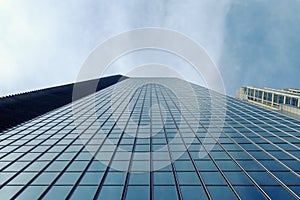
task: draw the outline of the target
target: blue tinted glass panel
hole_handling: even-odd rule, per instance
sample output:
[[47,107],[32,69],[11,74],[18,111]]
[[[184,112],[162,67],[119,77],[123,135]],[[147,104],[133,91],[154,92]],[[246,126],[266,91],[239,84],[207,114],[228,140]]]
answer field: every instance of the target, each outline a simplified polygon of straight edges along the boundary
[[213,199],[235,199],[235,197],[233,193],[228,186],[207,186],[208,190],[210,194]]
[[99,196],[98,200],[99,199],[100,200],[104,199],[117,200],[121,199],[123,188],[123,186],[103,186],[101,189]]
[[126,194],[126,198],[128,199],[137,200],[146,200],[150,199],[150,186],[128,186]]
[[154,198],[157,200],[173,199],[177,199],[177,195],[176,188],[175,186],[154,186]]
[[97,186],[78,186],[74,192],[73,193],[71,197],[71,199],[77,200],[86,199],[93,199],[94,196],[97,189]]
[[44,197],[43,199],[51,200],[54,199],[60,199],[60,198],[64,199],[68,194],[71,189],[71,186],[52,186],[45,196]]
[[196,200],[202,200],[207,199],[207,197],[202,187],[200,186],[180,186],[180,188],[183,199]]

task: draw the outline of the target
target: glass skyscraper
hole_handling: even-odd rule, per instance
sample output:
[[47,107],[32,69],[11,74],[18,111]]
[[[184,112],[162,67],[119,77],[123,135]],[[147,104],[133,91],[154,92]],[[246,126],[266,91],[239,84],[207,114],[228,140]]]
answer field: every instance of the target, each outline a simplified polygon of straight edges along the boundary
[[[139,199],[300,199],[300,121],[291,117],[244,102],[237,99],[219,94],[202,87],[174,78],[129,78],[97,92],[70,103],[2,132],[0,136],[0,199]],[[226,104],[225,109],[214,104],[225,100]],[[172,85],[176,90],[168,88]]]

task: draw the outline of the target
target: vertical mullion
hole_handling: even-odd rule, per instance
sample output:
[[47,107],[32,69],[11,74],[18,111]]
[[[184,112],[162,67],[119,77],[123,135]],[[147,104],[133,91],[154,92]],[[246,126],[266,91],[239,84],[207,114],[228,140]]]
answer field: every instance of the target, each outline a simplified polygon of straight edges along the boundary
[[179,185],[178,180],[176,173],[176,172],[173,159],[172,157],[170,148],[168,139],[166,131],[164,124],[163,117],[160,105],[159,96],[158,98],[157,88],[155,84],[155,92],[158,104],[158,107],[159,109],[162,122],[164,133],[166,141],[167,149],[168,149],[169,157],[171,163],[170,163],[172,168],[173,176],[175,181],[175,185],[177,193],[178,199],[182,200],[182,197]]
[[[183,138],[180,130],[172,113],[162,92],[161,90],[161,93],[167,105],[168,110],[170,114],[178,132],[187,152],[197,175],[200,181],[207,198],[210,199],[211,199],[211,197],[207,188],[201,176],[191,155]],[[184,115],[181,112],[178,108],[176,104],[175,104],[173,100],[167,92],[166,90],[166,92],[173,103],[176,107],[179,112],[180,112],[181,116],[185,119]],[[190,126],[190,128],[192,131],[193,132],[192,128]],[[187,122],[186,119],[185,121]]]
[[[92,163],[95,159],[95,156],[93,156],[93,158],[89,160],[88,164],[87,165],[76,182],[72,188],[69,192],[66,198],[66,199],[70,199],[73,193],[76,189],[86,172]],[[95,155],[97,155],[107,138],[110,134],[121,115],[120,115],[115,123],[111,128],[107,136],[98,147],[95,153]],[[110,115],[100,126],[97,131],[94,132],[97,133],[101,128],[111,117],[115,111],[119,108],[121,104],[119,104]],[[122,138],[123,134],[120,137],[118,142],[117,145],[118,146]],[[101,115],[103,115],[111,106],[107,108]],[[129,93],[125,96],[124,100],[125,99],[126,99]],[[126,93],[124,90],[122,94]],[[92,137],[93,137],[96,135],[94,134]],[[88,143],[90,140],[86,143],[88,144]],[[129,103],[131,100],[130,98]],[[116,102],[112,103],[115,104]],[[100,110],[101,108],[97,109]]]
[[[109,162],[108,166],[105,171],[97,189],[93,199],[96,200],[99,196],[101,190],[106,177],[109,172],[110,166],[112,162],[117,151],[117,149],[119,145],[127,127],[129,121],[134,109],[133,109],[130,114],[126,124],[118,142],[111,158]],[[130,103],[137,92],[137,90],[136,90],[121,113],[120,114],[118,118],[115,122],[112,128],[111,127],[111,131],[117,123],[120,118],[127,107]],[[141,93],[142,90],[139,91],[138,98]],[[137,100],[134,105],[135,108],[137,102]],[[130,93],[128,91],[127,97]],[[123,103],[121,102],[119,105],[120,105]],[[106,138],[105,139],[106,141]]]
[[149,104],[150,120],[150,200],[153,200],[154,198],[153,193],[154,189],[153,184],[153,155],[152,150],[153,152],[153,143],[152,134],[153,136],[152,130],[153,132],[152,127],[152,108],[151,110],[152,102],[152,88],[153,84],[151,82],[150,87],[150,100]]
[[[140,113],[138,124],[136,131],[136,132],[133,145],[132,153],[130,159],[129,165],[128,167],[128,171],[126,175],[124,187],[122,195],[122,200],[124,200],[126,199],[126,195],[128,186],[128,183],[131,171],[132,164],[133,160],[134,152],[136,146],[136,142],[138,135],[140,123],[144,106],[145,99],[147,92],[147,86],[143,85],[141,90],[144,90],[145,87],[145,93],[143,97],[143,101]],[[140,100],[139,96],[137,100],[137,101]]]

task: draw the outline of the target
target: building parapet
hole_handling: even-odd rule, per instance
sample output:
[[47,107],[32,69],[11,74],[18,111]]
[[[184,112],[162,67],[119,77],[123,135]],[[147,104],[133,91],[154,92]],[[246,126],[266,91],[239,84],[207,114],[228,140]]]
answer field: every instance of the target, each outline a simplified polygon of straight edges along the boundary
[[245,86],[247,87],[242,87],[237,90],[236,93],[236,98],[247,101],[254,104],[271,109],[281,111],[286,113],[290,113],[300,115],[300,90],[288,88],[288,89],[279,90],[268,88],[259,88],[251,86]]

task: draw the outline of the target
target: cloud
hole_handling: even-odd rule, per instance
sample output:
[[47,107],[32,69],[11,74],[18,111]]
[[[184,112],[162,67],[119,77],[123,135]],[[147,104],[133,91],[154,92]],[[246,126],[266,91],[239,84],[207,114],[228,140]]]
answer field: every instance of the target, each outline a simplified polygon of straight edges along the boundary
[[[217,65],[218,63],[223,43],[223,35],[225,22],[224,20],[229,7],[230,1],[189,1],[185,2],[171,1],[136,1],[133,3],[128,5],[128,3],[120,3],[116,5],[117,14],[121,22],[126,25],[124,31],[134,28],[145,27],[159,27],[171,29],[178,31],[193,39],[205,48]],[[203,80],[198,80],[199,76],[195,76],[194,70],[188,65],[184,64],[176,59],[166,56],[162,53],[158,55],[149,52],[142,53],[135,53],[135,55],[126,55],[127,58],[122,58],[110,69],[108,74],[112,74],[120,72],[124,74],[134,66],[138,66],[144,63],[152,62],[165,64],[169,66],[175,66],[176,71],[182,73],[185,77],[189,77],[189,81],[197,83],[203,83]],[[115,13],[108,13],[107,18],[114,18]],[[114,26],[110,26],[111,32],[116,32]]]
[[[218,65],[223,43],[225,21],[224,20],[229,7],[230,1],[187,1],[183,2],[175,1],[133,1],[129,2],[121,1],[51,1],[27,1],[19,2],[9,1],[0,1],[0,58],[3,58],[0,64],[1,75],[0,84],[0,96],[17,92],[52,86],[75,81],[81,65],[88,55],[97,45],[113,35],[135,28],[146,27],[162,27],[176,30],[183,33],[192,38],[207,49],[209,54]],[[118,67],[111,73],[124,73],[130,69],[130,62]],[[185,74],[190,72],[184,67]]]

